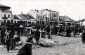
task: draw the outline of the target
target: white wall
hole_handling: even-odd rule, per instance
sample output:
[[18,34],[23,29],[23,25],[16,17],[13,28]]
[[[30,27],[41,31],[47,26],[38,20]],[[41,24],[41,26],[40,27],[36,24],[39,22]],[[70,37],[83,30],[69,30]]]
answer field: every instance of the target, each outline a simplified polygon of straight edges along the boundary
[[38,14],[37,17],[38,20],[44,20],[45,21],[46,20],[46,16],[42,14]]
[[46,11],[44,11],[44,15],[45,14],[47,18],[50,18],[50,12]]
[[[53,21],[59,21],[59,12],[55,12],[45,11],[43,12],[45,13],[47,18],[48,18],[52,17],[50,18],[55,20]],[[53,17],[53,14],[57,15],[55,16],[57,17]]]
[[37,13],[34,11],[30,10],[29,13],[30,14],[36,19],[37,17]]
[[[13,15],[12,17],[12,12],[4,12],[3,10],[2,15],[3,18],[5,14],[6,16],[9,20],[12,19]],[[10,18],[8,18],[8,15],[10,15]]]
[[[46,20],[46,17],[49,18],[49,19],[47,19],[47,20],[50,20],[50,17],[51,17],[51,19],[53,19],[54,21],[59,21],[59,12],[56,11],[56,12],[53,12],[53,11],[46,11],[46,10],[42,10],[40,12],[38,12],[34,10],[31,10],[29,11],[29,14],[31,14],[34,18],[40,19],[41,16],[43,17],[43,15],[45,15],[45,17],[44,20]],[[56,15],[56,17],[53,17],[53,14],[55,14]],[[39,14],[40,14],[40,15]]]

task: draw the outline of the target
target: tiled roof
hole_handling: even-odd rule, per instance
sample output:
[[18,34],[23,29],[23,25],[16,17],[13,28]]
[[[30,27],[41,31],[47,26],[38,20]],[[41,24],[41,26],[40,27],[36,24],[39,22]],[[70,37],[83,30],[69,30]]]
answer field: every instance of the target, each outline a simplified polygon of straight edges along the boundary
[[20,14],[19,16],[23,19],[27,20],[34,19],[30,14]]
[[0,7],[8,7],[11,8],[8,6],[0,4]]
[[15,16],[14,14],[14,19],[19,19],[16,14]]
[[73,21],[71,22],[75,21],[67,16],[59,16],[59,20],[62,21],[68,21],[66,22],[71,21]]
[[13,19],[17,19],[26,20],[34,19],[34,17],[33,17],[29,14],[19,14],[14,16],[16,17]]
[[8,6],[7,6],[0,4],[0,9],[2,9],[2,11],[9,9],[11,8]]

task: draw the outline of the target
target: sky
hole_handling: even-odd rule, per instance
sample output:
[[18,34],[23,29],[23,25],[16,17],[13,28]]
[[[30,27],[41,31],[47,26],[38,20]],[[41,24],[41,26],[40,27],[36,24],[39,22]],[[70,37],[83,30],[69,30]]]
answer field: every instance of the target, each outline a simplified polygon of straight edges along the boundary
[[21,12],[25,13],[29,13],[29,10],[34,9],[32,10],[36,9],[38,10],[45,9],[50,9],[56,11],[60,12],[59,13],[59,15],[63,15],[68,16],[73,19],[76,20],[80,20],[85,18],[85,1],[83,0],[0,0],[0,4],[6,5],[11,7],[12,13],[15,14],[20,14]]

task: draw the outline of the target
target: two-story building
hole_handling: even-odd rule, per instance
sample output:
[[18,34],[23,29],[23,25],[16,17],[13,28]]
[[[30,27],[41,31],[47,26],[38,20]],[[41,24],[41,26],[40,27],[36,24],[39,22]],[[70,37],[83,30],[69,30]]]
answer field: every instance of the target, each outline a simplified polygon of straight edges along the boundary
[[0,20],[3,20],[1,21],[6,20],[11,20],[13,18],[12,11],[10,11],[10,9],[11,7],[3,5],[0,4]]
[[52,25],[55,24],[57,25],[59,21],[59,12],[58,11],[54,11],[47,9],[42,9],[41,12],[46,15],[46,21],[48,21],[48,23]]
[[46,15],[44,14],[39,10],[35,10],[37,9],[33,10],[30,10],[29,13],[31,15],[34,17],[38,24],[44,24],[44,22],[46,19]]
[[30,14],[38,21],[41,21],[38,23],[45,24],[50,24],[51,25],[56,24],[57,26],[59,19],[59,12],[46,9],[42,9],[44,10],[30,10],[29,13]]

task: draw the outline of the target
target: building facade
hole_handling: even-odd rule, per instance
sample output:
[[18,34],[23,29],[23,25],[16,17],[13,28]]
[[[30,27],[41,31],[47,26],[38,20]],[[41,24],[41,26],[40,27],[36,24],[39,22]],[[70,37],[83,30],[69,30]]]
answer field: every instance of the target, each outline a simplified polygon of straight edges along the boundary
[[75,20],[72,19],[67,16],[59,16],[59,24],[65,25],[68,26],[66,25],[70,26],[75,25]]
[[53,24],[51,25],[56,24],[58,24],[59,18],[59,12],[46,9],[41,9],[43,10],[30,10],[29,13],[30,14],[38,21],[40,21],[41,24],[51,24],[49,25]]
[[10,7],[9,6],[1,5],[0,3],[0,20],[11,20],[13,18],[12,11],[10,11]]
[[56,24],[57,25],[59,21],[59,12],[50,10],[48,9],[45,9],[41,10],[42,13],[46,15],[46,21],[48,21],[48,23],[53,25]]
[[46,19],[46,15],[44,14],[39,10],[30,10],[29,13],[31,15],[35,18],[36,22],[41,25],[42,24],[44,24],[44,22]]

